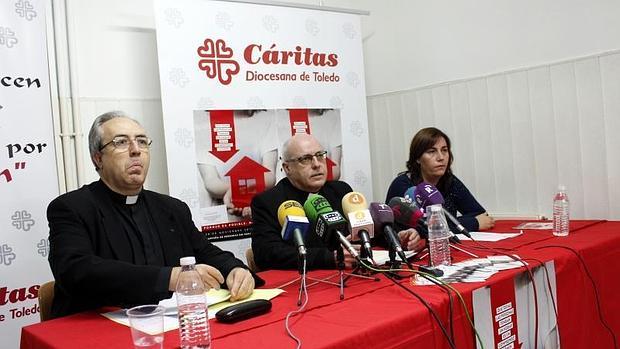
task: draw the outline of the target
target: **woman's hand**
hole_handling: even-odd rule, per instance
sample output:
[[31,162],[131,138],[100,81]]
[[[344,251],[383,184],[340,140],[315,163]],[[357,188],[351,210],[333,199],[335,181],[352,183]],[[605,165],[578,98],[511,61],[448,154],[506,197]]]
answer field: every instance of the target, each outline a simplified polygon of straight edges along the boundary
[[489,214],[485,212],[475,217],[478,221],[479,226],[479,230],[484,230],[491,229],[495,226],[495,221],[493,217],[488,215]]

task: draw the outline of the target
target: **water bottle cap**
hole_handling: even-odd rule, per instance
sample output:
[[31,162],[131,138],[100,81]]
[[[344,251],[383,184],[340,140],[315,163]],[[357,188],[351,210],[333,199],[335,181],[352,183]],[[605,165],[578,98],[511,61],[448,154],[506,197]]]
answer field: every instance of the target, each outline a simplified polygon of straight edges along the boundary
[[194,256],[187,256],[189,257],[184,257],[180,258],[180,265],[183,266],[189,265],[193,265],[197,262],[196,261]]
[[566,190],[566,186],[562,184],[558,185],[558,191],[560,191],[565,192]]

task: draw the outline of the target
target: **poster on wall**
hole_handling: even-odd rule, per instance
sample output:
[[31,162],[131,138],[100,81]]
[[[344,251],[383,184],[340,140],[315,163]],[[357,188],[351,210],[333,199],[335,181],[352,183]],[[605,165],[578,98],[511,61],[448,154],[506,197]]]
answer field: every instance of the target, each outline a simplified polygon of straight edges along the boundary
[[21,327],[39,321],[38,292],[40,284],[53,279],[47,260],[49,250],[46,211],[47,204],[59,194],[53,135],[53,122],[51,109],[49,73],[47,62],[45,2],[38,0],[22,1],[0,1],[0,140],[2,144],[0,155],[0,235],[0,336],[3,348],[18,348]]
[[342,144],[340,129],[340,116],[338,110],[313,110],[301,109],[279,110],[262,110],[227,110],[195,111],[194,116],[194,136],[195,140],[196,166],[200,174],[198,184],[200,219],[208,224],[241,221],[248,216],[248,210],[253,196],[274,186],[285,175],[281,168],[282,144],[293,135],[301,133],[314,135],[326,151],[327,180],[338,180],[340,176],[340,163]]
[[292,135],[300,132],[313,134],[328,152],[329,178],[345,180],[356,190],[371,198],[371,179],[360,21],[357,15],[317,10],[242,3],[202,0],[174,1],[156,1],[155,6],[159,63],[170,194],[183,200],[190,206],[196,224],[223,248],[230,250],[241,258],[249,245],[249,204],[253,196],[271,187],[285,176],[281,168],[282,144]]

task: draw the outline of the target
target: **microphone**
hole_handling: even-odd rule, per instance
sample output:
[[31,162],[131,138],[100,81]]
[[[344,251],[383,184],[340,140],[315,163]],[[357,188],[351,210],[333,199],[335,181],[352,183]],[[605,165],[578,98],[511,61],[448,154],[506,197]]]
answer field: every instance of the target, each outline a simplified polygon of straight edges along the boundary
[[305,258],[307,252],[304,243],[304,239],[310,224],[300,203],[294,200],[287,200],[280,205],[277,211],[278,220],[280,225],[282,226],[281,235],[284,240],[289,241],[292,239],[297,247],[300,258]]
[[393,213],[394,221],[404,226],[409,228],[413,228],[417,227],[420,219],[424,214],[414,203],[404,198],[400,197],[395,197],[390,200],[388,204]]
[[347,216],[351,233],[351,242],[361,241],[362,246],[366,255],[372,260],[372,248],[370,240],[374,235],[374,224],[365,198],[361,193],[355,192],[350,192],[343,197],[342,202],[343,213]]
[[337,249],[341,243],[349,252],[353,256],[359,260],[359,254],[341,232],[347,229],[348,223],[338,211],[334,211],[329,203],[323,196],[316,194],[310,194],[303,207],[311,222],[315,224],[316,233],[328,247],[333,250]]
[[429,206],[436,204],[444,204],[444,199],[441,193],[435,186],[426,182],[420,182],[413,190],[416,203],[421,207],[425,209]]
[[349,252],[355,259],[359,261],[359,254],[351,244],[346,238],[340,231],[335,231],[335,233],[338,237],[340,242]]
[[[420,206],[425,208],[428,206],[436,204],[444,204],[444,199],[442,195],[436,187],[431,184],[425,182],[421,182],[415,189],[415,195],[416,201]],[[458,231],[467,237],[471,239],[471,236],[468,230],[449,212],[442,206],[443,211],[445,216],[453,223]]]
[[383,232],[392,250],[396,252],[403,262],[412,268],[404,253],[398,237],[392,226],[394,222],[394,215],[392,209],[387,205],[379,203],[371,203],[369,209],[373,220],[375,224],[375,229]]
[[411,186],[413,187],[408,188],[404,194],[404,198],[413,202],[415,201],[416,193],[416,186]]
[[[424,213],[424,209],[418,208],[416,204],[417,202],[416,198],[417,190],[417,186],[411,186],[405,193],[405,200],[410,201],[409,203],[414,210],[419,210]],[[423,238],[428,239],[428,232],[427,223],[424,217],[421,217],[418,222],[418,225],[414,227],[420,234]],[[450,235],[449,241],[452,243],[458,244],[462,242],[457,236],[450,231]],[[444,209],[443,212],[450,216],[450,214],[448,211]],[[443,198],[440,192],[438,192],[442,202],[443,204]],[[422,201],[429,201],[427,200],[419,200]],[[399,220],[395,218],[398,223]],[[437,196],[433,199],[436,200]]]
[[[410,269],[413,269],[414,264],[410,263],[406,258],[401,246],[399,240],[391,226],[391,224],[394,220],[395,213],[392,208],[388,205],[377,203],[371,203],[370,210],[372,216],[375,222],[375,226],[378,229],[382,229],[389,240],[393,245],[400,258],[407,264]],[[420,270],[438,277],[443,276],[443,271],[439,269],[431,268],[416,264],[415,266]],[[389,201],[391,204],[393,200],[399,202],[402,200],[408,203],[407,208],[407,210],[413,211],[413,217],[417,216],[416,220],[421,217],[422,213],[419,209],[415,210],[411,210],[408,206],[412,204],[405,199],[396,197]],[[408,216],[406,214],[402,216]]]
[[395,197],[390,200],[388,204],[392,210],[394,215],[394,220],[398,227],[403,227],[404,229],[415,228],[425,240],[428,236],[428,231],[424,225],[423,210],[419,209],[414,202],[408,199],[399,197]]

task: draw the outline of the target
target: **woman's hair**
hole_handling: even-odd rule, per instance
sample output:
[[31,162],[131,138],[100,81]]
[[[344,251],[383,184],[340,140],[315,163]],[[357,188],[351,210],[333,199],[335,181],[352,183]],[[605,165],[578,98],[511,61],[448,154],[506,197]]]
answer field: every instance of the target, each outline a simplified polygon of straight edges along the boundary
[[433,147],[438,140],[443,137],[445,140],[448,148],[449,160],[444,175],[442,176],[437,184],[437,188],[442,192],[449,187],[453,175],[451,169],[451,165],[454,158],[451,149],[451,143],[449,137],[442,131],[434,127],[428,127],[418,131],[413,138],[410,145],[409,158],[406,164],[407,169],[406,173],[408,173],[412,182],[416,185],[423,181],[420,162],[418,163],[419,158],[429,149]]

